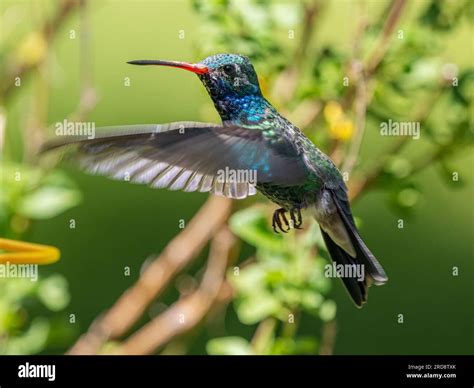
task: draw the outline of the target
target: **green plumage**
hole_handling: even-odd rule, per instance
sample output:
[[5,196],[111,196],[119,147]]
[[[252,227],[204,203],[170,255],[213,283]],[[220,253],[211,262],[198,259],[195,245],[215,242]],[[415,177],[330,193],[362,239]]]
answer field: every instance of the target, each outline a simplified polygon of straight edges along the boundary
[[[351,213],[346,187],[340,173],[328,156],[323,153],[295,126],[279,114],[261,93],[256,73],[248,58],[239,55],[221,54],[207,58],[198,64],[168,61],[140,60],[129,63],[140,65],[157,65],[181,68],[197,73],[207,90],[222,120],[222,124],[186,122],[118,127],[98,132],[96,139],[78,138],[62,138],[47,145],[46,150],[69,144],[80,145],[75,155],[81,167],[90,172],[138,183],[147,183],[152,187],[176,190],[208,192],[232,198],[239,199],[255,194],[256,189],[281,207],[273,215],[273,229],[287,232],[291,227],[301,228],[301,209],[309,207],[320,226],[332,260],[339,264],[365,266],[365,279],[342,279],[356,305],[361,306],[366,301],[368,286],[373,283],[382,284],[388,281],[385,272],[359,236]],[[254,172],[257,180],[220,179],[222,170]],[[291,222],[285,217],[290,214]]]

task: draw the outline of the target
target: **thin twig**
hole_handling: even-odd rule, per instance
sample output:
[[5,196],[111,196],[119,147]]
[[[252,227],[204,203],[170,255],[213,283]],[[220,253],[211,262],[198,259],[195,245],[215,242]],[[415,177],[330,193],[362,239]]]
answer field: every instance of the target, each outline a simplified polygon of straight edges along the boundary
[[224,228],[212,240],[207,267],[200,286],[196,292],[180,300],[140,329],[113,352],[120,354],[150,354],[170,341],[194,328],[202,320],[213,305],[225,280],[225,273],[230,252],[235,243],[236,239],[228,229]]
[[275,318],[270,317],[260,322],[251,341],[251,345],[252,349],[255,354],[263,354],[266,350],[268,345],[273,338],[277,322]]
[[355,127],[355,136],[350,146],[348,154],[342,166],[342,171],[349,173],[352,171],[357,161],[365,130],[366,116],[366,112],[368,104],[367,87],[365,79],[362,73],[358,79],[356,88],[355,109],[356,120]]
[[[79,0],[80,8],[80,18],[81,22],[80,27],[80,96],[79,101],[74,111],[68,115],[67,120],[72,122],[85,120],[90,113],[95,107],[98,101],[97,94],[92,83],[92,56],[91,51],[89,15],[86,0]],[[25,138],[28,139],[26,147],[28,151],[27,153],[28,161],[34,160],[41,146],[45,140],[45,133],[49,133],[54,125],[51,125],[47,130],[43,130],[43,122],[39,123],[34,122],[30,130],[31,134]],[[38,103],[46,105],[50,102],[43,96]],[[46,112],[48,107],[42,109]],[[36,115],[30,115],[33,117]]]
[[319,352],[320,355],[332,355],[334,351],[335,342],[337,334],[337,325],[335,320],[324,323],[323,327],[322,332],[321,344]]
[[98,100],[96,91],[93,85],[93,52],[91,42],[90,11],[86,0],[81,0],[80,19],[80,64],[81,94],[78,108],[76,110],[70,117],[70,121],[82,121],[92,110],[95,106]]
[[[293,97],[298,85],[301,73],[301,69],[305,61],[306,55],[314,34],[313,33],[316,20],[321,8],[321,4],[319,0],[314,0],[308,4],[302,3],[303,13],[303,24],[301,37],[295,50],[295,53],[289,66],[278,76],[274,83],[273,96],[283,105]],[[284,112],[284,107],[281,107],[282,111]]]
[[408,137],[401,137],[392,144],[388,151],[383,154],[375,165],[370,172],[366,173],[363,179],[359,180],[351,180],[349,184],[349,196],[351,201],[356,199],[367,189],[372,186],[379,177],[384,170],[387,164],[391,157],[399,152],[407,143]]
[[366,70],[366,75],[368,79],[374,74],[381,63],[390,45],[391,40],[393,37],[393,33],[400,19],[402,12],[406,5],[406,0],[393,0],[385,23],[379,40],[375,50],[373,52],[367,63]]
[[[414,163],[412,169],[411,174],[414,175],[418,173],[424,169],[430,166],[434,163],[447,156],[451,154],[455,151],[451,144],[441,146],[432,151],[429,155]],[[460,149],[456,149],[456,153],[459,155]]]
[[313,38],[313,33],[316,19],[321,9],[321,4],[319,0],[314,0],[308,4],[303,3],[303,27],[300,42],[296,51],[295,56],[295,65],[299,66],[303,63],[306,56],[308,48]]
[[[373,186],[383,172],[391,158],[395,155],[399,154],[402,149],[408,144],[409,137],[405,136],[404,137],[400,137],[392,143],[388,150],[381,155],[371,170],[364,175],[364,177],[358,180],[351,180],[349,183],[349,196],[351,200],[357,199],[364,191]],[[416,117],[411,121],[419,122],[423,122],[428,119],[435,105],[443,94],[444,89],[440,88],[437,92],[433,93],[431,100],[429,103],[424,104],[420,111],[414,115]]]
[[135,284],[127,290],[103,316],[98,318],[71,349],[69,354],[96,354],[105,341],[122,336],[141,316],[151,301],[165,289],[174,276],[178,273],[197,256],[209,240],[225,222],[230,214],[232,201],[224,197],[211,196],[205,204],[193,218],[184,230],[170,242],[160,256],[153,261],[145,270]]
[[362,44],[364,35],[369,25],[369,19],[367,13],[363,8],[363,4],[367,4],[362,0],[358,2],[358,11],[359,15],[358,19],[358,24],[355,31],[353,36],[352,53],[352,58],[361,58],[362,54]]
[[365,129],[366,116],[366,112],[369,101],[367,82],[363,70],[363,66],[361,60],[361,44],[365,32],[368,26],[368,18],[366,13],[363,9],[362,2],[358,2],[360,16],[358,24],[354,35],[354,39],[352,49],[352,59],[350,62],[350,67],[351,73],[355,73],[354,78],[356,85],[356,89],[355,98],[353,102],[356,118],[355,129],[356,133],[351,145],[347,156],[343,164],[342,171],[350,173],[354,167],[358,157]]
[[[55,16],[49,21],[44,24],[41,30],[41,33],[46,42],[48,43],[53,39],[57,32],[62,26],[77,5],[81,4],[81,0],[65,0],[60,2],[60,6]],[[0,101],[7,98],[16,87],[15,86],[16,78],[22,78],[35,69],[43,62],[41,61],[38,63],[31,64],[21,63],[16,64],[12,71],[0,82],[1,87],[0,90]]]
[[[405,0],[393,0],[390,9],[388,18],[383,27],[381,36],[367,63],[365,70],[358,57],[360,53],[360,46],[357,40],[361,40],[363,34],[368,26],[367,21],[367,17],[363,17],[355,35],[356,40],[353,45],[353,58],[351,62],[351,70],[355,70],[352,79],[356,86],[354,94],[354,89],[349,89],[343,102],[343,106],[349,106],[351,100],[355,106],[356,122],[356,134],[351,144],[350,149],[342,167],[342,171],[351,173],[357,161],[365,129],[366,111],[368,106],[372,100],[374,84],[372,79],[378,67],[382,61],[389,47],[392,38],[393,32],[399,21],[405,5]],[[338,141],[333,151],[334,156],[338,155],[340,144]]]
[[0,162],[3,158],[3,154],[4,156],[3,150],[5,139],[5,131],[7,120],[6,111],[1,105],[0,108]]

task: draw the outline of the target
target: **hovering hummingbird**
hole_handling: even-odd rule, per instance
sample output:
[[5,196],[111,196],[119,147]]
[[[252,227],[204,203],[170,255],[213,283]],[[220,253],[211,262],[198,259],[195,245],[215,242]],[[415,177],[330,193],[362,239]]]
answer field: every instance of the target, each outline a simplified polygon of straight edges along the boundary
[[[134,65],[153,65],[174,67],[196,73],[206,88],[222,120],[221,124],[193,122],[107,127],[92,139],[84,137],[68,137],[45,145],[46,150],[70,144],[79,144],[76,154],[81,167],[91,173],[104,175],[117,179],[148,184],[153,187],[175,190],[209,192],[231,198],[240,199],[255,194],[257,190],[281,207],[274,212],[272,223],[274,231],[287,232],[291,227],[301,228],[302,222],[301,209],[308,209],[319,224],[321,232],[332,260],[337,264],[363,266],[364,277],[342,277],[343,282],[356,305],[360,308],[367,299],[368,287],[373,283],[377,285],[384,284],[388,279],[382,267],[360,237],[351,212],[346,186],[339,171],[330,158],[318,149],[296,126],[280,115],[262,94],[254,67],[246,56],[232,54],[220,54],[211,56],[196,64],[172,61],[152,60],[138,60],[127,62]],[[218,173],[226,168],[235,171],[256,171],[256,182],[218,179]]]

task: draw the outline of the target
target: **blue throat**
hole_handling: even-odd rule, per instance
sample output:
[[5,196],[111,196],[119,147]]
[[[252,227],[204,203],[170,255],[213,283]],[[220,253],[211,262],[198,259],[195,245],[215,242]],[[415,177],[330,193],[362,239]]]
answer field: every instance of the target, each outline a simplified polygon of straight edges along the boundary
[[216,108],[221,118],[224,123],[248,124],[250,125],[257,124],[266,118],[269,118],[275,114],[275,110],[267,100],[260,94],[260,95],[231,96],[226,96],[214,102]]

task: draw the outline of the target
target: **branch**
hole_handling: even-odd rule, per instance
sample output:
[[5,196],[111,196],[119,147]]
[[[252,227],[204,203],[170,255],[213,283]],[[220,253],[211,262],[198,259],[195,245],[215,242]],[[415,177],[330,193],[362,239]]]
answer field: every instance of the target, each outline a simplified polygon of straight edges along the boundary
[[[351,181],[349,185],[349,196],[351,200],[358,198],[366,189],[372,187],[384,170],[393,155],[398,154],[408,142],[410,138],[405,136],[399,138],[392,144],[390,148],[379,157],[377,162],[374,166],[362,179]],[[442,87],[434,93],[430,102],[425,104],[418,113],[414,115],[416,117],[411,121],[417,121],[422,122],[428,119],[435,105],[439,100],[443,93],[444,89]]]
[[351,201],[357,198],[367,189],[372,186],[384,170],[388,162],[393,155],[396,154],[406,145],[409,138],[407,137],[400,137],[378,160],[375,166],[365,175],[363,179],[356,181],[350,181],[353,182],[349,184],[349,196]]
[[359,76],[356,88],[356,97],[354,102],[356,118],[355,129],[356,133],[351,145],[347,156],[342,167],[342,171],[349,173],[352,171],[357,161],[365,129],[366,117],[366,112],[368,104],[367,87],[363,73],[360,71],[360,76]]
[[257,328],[251,341],[251,345],[252,349],[255,354],[263,354],[267,350],[269,343],[273,340],[274,334],[277,324],[276,318],[270,317],[260,322]]
[[[360,46],[359,42],[368,26],[367,21],[367,16],[363,16],[354,36],[355,40],[353,46],[353,57],[351,69],[356,70],[352,77],[356,85],[355,94],[353,89],[349,89],[343,102],[343,106],[349,106],[351,102],[354,104],[356,117],[356,135],[351,144],[348,155],[343,164],[342,171],[351,173],[356,163],[362,142],[365,129],[366,115],[366,110],[372,99],[374,86],[372,80],[374,75],[385,55],[389,47],[393,32],[399,21],[403,10],[405,6],[405,0],[393,0],[390,9],[388,18],[383,28],[382,33],[377,45],[371,55],[364,71],[363,66],[357,58],[360,54]],[[340,144],[339,142],[334,145],[333,155],[337,156]]]
[[297,87],[301,72],[301,68],[307,53],[308,48],[312,39],[316,19],[321,8],[321,4],[318,0],[314,0],[308,4],[302,3],[304,19],[301,36],[293,58],[291,60],[291,65],[284,70],[275,81],[272,95],[283,105],[289,101],[293,96]]
[[[86,118],[95,107],[98,101],[98,97],[92,82],[92,60],[90,38],[90,30],[89,15],[86,0],[79,0],[80,10],[80,97],[77,105],[75,109],[67,118],[68,121],[75,121],[79,122],[85,120]],[[30,129],[31,133],[27,138],[26,148],[27,150],[26,154],[29,159],[36,157],[41,146],[45,140],[45,133],[52,131],[53,124],[46,131],[42,130],[44,125],[39,124]],[[41,102],[46,103],[46,99],[42,99]]]
[[[368,17],[364,11],[362,6],[362,2],[358,2],[360,15],[359,18],[360,19],[354,34],[354,39],[352,47],[352,59],[349,64],[350,66],[351,78],[353,78],[356,84],[356,90],[355,97],[352,93],[348,92],[347,96],[350,96],[353,101],[354,108],[356,116],[356,121],[355,125],[356,137],[352,142],[347,156],[342,167],[342,171],[350,173],[354,168],[360,149],[365,129],[366,116],[366,112],[369,102],[373,98],[368,96],[368,88],[367,81],[364,75],[363,66],[361,60],[361,42],[369,24]],[[334,145],[337,147],[337,143]]]
[[207,267],[200,286],[193,294],[180,300],[135,333],[113,352],[120,354],[150,354],[176,337],[189,331],[199,324],[217,300],[219,293],[225,282],[225,273],[231,250],[237,240],[228,229],[224,228],[216,235],[212,241]]
[[5,131],[7,120],[6,112],[4,108],[0,105],[0,152],[1,158],[0,156],[0,161],[2,161],[4,153],[3,154],[3,149],[5,141]]
[[80,85],[81,91],[80,96],[80,100],[75,112],[71,114],[69,121],[83,121],[96,105],[98,98],[93,83],[93,64],[92,47],[90,38],[91,34],[89,9],[86,0],[81,0],[80,19]]
[[160,256],[153,261],[141,275],[137,282],[125,292],[107,312],[93,322],[87,333],[80,337],[76,344],[70,349],[69,354],[96,354],[105,341],[122,336],[141,316],[151,301],[162,292],[173,278],[178,273],[197,256],[209,240],[225,222],[230,214],[232,201],[224,197],[211,196],[182,232],[170,242]]
[[457,148],[457,149],[453,147],[453,143],[442,146],[439,146],[424,158],[421,159],[414,163],[412,168],[411,175],[415,175],[427,167],[431,166],[434,163],[448,156],[452,155],[455,151],[458,156],[461,150],[461,149]]
[[331,320],[333,321],[325,322],[323,326],[322,333],[321,345],[319,353],[321,355],[332,355],[334,350],[335,341],[337,334],[337,329],[336,320]]
[[[82,0],[65,0],[60,3],[60,7],[53,19],[45,23],[41,29],[41,33],[47,43],[51,42],[54,36],[74,9],[74,8],[82,3]],[[30,72],[38,67],[42,62],[42,61],[32,64],[20,63],[16,65],[12,72],[5,77],[0,84],[2,87],[0,90],[0,100],[6,99],[15,88],[15,79],[18,77],[22,78]]]
[[308,4],[303,4],[303,28],[300,42],[295,54],[295,65],[300,66],[306,56],[307,50],[313,37],[313,32],[316,18],[319,13],[321,9],[321,3],[317,0],[315,0]]
[[381,36],[375,50],[373,52],[367,63],[366,70],[367,77],[369,78],[375,73],[382,61],[388,49],[395,29],[398,23],[401,16],[402,12],[406,5],[406,0],[393,0],[389,12],[388,16],[383,28]]

